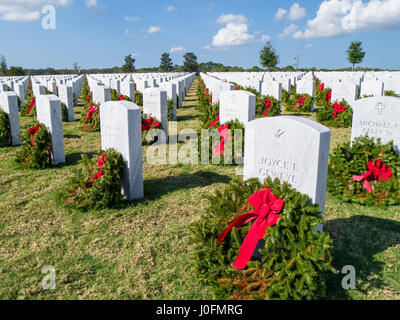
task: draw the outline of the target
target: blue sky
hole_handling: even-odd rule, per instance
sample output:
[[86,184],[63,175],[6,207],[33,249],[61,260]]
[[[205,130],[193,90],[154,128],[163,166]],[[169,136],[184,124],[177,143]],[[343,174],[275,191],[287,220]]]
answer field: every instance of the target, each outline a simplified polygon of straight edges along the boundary
[[[352,40],[361,40],[367,54],[362,66],[400,69],[400,0],[330,0],[324,1],[294,0],[228,0],[201,1],[183,0],[46,0],[0,0],[0,23],[1,37],[0,54],[5,56],[9,65],[37,68],[49,67],[70,69],[75,61],[83,68],[121,66],[125,55],[134,54],[137,67],[159,66],[161,52],[170,52],[174,64],[181,64],[183,53],[193,51],[198,57],[199,62],[213,61],[229,65],[248,67],[259,65],[259,52],[268,39],[280,55],[280,66],[293,65],[295,56],[300,57],[300,67],[336,68],[349,66],[346,57],[346,49]],[[43,30],[41,20],[45,15],[40,12],[43,6],[49,4],[54,5],[56,12],[56,29]]]

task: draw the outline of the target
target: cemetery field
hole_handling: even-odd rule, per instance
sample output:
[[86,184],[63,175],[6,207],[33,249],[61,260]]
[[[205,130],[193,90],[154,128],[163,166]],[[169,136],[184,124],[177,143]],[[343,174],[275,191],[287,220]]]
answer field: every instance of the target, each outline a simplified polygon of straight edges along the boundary
[[[49,169],[37,170],[22,168],[13,162],[16,147],[0,149],[0,277],[0,299],[214,299],[211,290],[196,281],[189,225],[205,214],[209,202],[203,197],[224,186],[236,176],[237,167],[204,165],[151,165],[145,161],[147,147],[143,148],[143,173],[145,198],[131,203],[123,209],[81,212],[67,209],[60,205],[57,194],[73,175],[82,154],[94,154],[100,151],[100,132],[87,133],[80,130],[81,104],[75,111],[75,122],[63,122],[66,164]],[[334,242],[333,255],[333,265],[339,270],[339,274],[329,281],[326,299],[400,299],[400,206],[383,209],[343,203],[327,193],[324,230],[330,234]],[[178,113],[178,129],[190,128],[200,130],[199,112],[197,108],[196,80]],[[341,284],[342,276],[340,272],[344,265],[353,265],[357,272],[357,290],[343,290]],[[43,290],[41,284],[43,276],[42,269],[46,265],[54,265],[56,273],[56,290]],[[351,128],[343,129],[331,129],[331,148],[350,139]],[[315,120],[315,113],[304,113],[299,115]],[[21,127],[31,122],[26,118],[21,118]]]

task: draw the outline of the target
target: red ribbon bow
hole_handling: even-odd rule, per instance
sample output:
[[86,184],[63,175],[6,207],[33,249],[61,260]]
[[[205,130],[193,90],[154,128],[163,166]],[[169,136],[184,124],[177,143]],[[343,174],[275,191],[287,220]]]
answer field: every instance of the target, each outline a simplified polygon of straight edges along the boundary
[[219,112],[217,116],[217,118],[208,126],[211,127],[216,127],[216,126],[219,121]]
[[264,102],[264,106],[265,104],[266,109],[262,115],[263,117],[266,116],[267,113],[269,112],[271,105],[272,102],[271,99],[266,100]]
[[324,83],[321,83],[320,87],[320,91],[321,93],[324,89]]
[[98,108],[93,106],[94,105],[90,105],[88,109],[89,110],[86,116],[85,117],[86,121],[87,120],[91,119],[94,113],[95,112],[96,112]]
[[39,124],[29,129],[28,132],[31,135],[33,135],[32,146],[33,147],[35,143],[35,137],[38,132],[40,127]]
[[335,102],[331,108],[335,110],[333,114],[333,115],[335,119],[336,121],[337,119],[337,115],[344,112],[346,109],[347,108],[343,105],[336,102]]
[[297,100],[298,104],[297,102],[297,107],[301,107],[305,101],[306,99],[306,97],[302,97],[298,99]]
[[363,187],[370,193],[374,190],[370,184],[370,181],[378,180],[378,184],[383,178],[386,182],[392,175],[392,170],[391,168],[387,168],[385,164],[380,160],[377,160],[374,166],[372,161],[368,161],[367,167],[368,171],[362,175],[359,176],[355,175],[353,176],[353,180],[359,182],[363,180],[364,180]]
[[271,189],[264,189],[255,192],[255,193],[247,199],[255,209],[254,211],[247,213],[241,215],[231,222],[229,226],[218,236],[218,247],[231,230],[234,227],[240,227],[254,220],[255,220],[244,240],[242,244],[237,257],[233,265],[237,269],[241,270],[245,268],[250,260],[259,240],[264,238],[268,226],[274,226],[280,217],[279,213],[281,212],[284,205],[284,200],[279,200],[271,191]]
[[120,95],[118,100],[121,101],[125,98],[125,95]]
[[152,118],[145,118],[141,127],[142,128],[142,132],[150,130],[155,127],[157,128],[159,127],[161,123],[158,121],[154,121],[154,119]]
[[35,97],[33,97],[30,102],[30,107],[26,112],[26,114],[29,114],[30,113],[32,109],[35,105],[36,102]]
[[[101,156],[100,156],[97,162],[96,167],[101,167],[105,165],[106,164],[104,158],[108,156],[106,154]],[[104,174],[104,171],[100,170],[97,172],[98,173],[94,175],[93,179],[96,180],[100,179]]]
[[229,127],[226,123],[225,125],[219,127],[218,130],[219,134],[221,135],[221,139],[220,143],[216,146],[214,148],[213,152],[218,158],[224,151],[225,145],[225,141],[228,141],[231,137],[231,135],[229,131]]
[[326,95],[326,103],[329,103],[331,100],[332,92],[330,91],[328,91]]
[[88,104],[90,102],[91,98],[92,92],[89,92],[88,97]]

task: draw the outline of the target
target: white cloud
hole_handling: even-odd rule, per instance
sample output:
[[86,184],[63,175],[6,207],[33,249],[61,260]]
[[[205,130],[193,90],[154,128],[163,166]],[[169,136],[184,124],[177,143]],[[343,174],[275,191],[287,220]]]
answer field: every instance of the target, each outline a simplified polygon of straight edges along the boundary
[[242,15],[226,14],[221,16],[217,19],[217,23],[221,24],[234,23],[238,24],[241,23],[247,23],[247,19],[246,17]]
[[126,21],[130,21],[137,22],[143,20],[139,17],[131,17],[125,16],[124,20]]
[[48,5],[61,6],[65,6],[72,2],[72,0],[37,0],[33,1],[15,0],[0,0],[0,20],[24,22],[36,21],[40,19],[41,15],[41,10],[43,6]]
[[295,33],[298,28],[298,26],[294,24],[291,24],[291,25],[285,28],[282,33],[278,35],[278,37],[281,41],[282,40],[286,38],[287,38],[294,33]]
[[166,7],[166,10],[170,12],[178,10],[177,9],[175,6],[171,5],[170,5]]
[[217,19],[217,23],[222,24],[226,24],[226,26],[219,30],[217,34],[213,38],[212,45],[215,47],[228,47],[239,46],[247,44],[256,41],[255,36],[249,33],[248,28],[247,19],[245,16],[241,15],[226,14],[221,16]]
[[315,18],[308,21],[305,30],[294,33],[293,38],[298,39],[326,38],[361,32],[383,30],[391,29],[396,27],[400,27],[400,0],[372,0],[365,2],[361,0],[325,0],[320,6]]
[[132,56],[135,57],[139,56],[139,53],[132,53]]
[[294,21],[297,20],[303,19],[307,14],[306,11],[306,9],[301,7],[298,3],[294,3],[290,8],[288,16],[289,19]]
[[89,8],[93,8],[98,7],[98,5],[97,0],[85,0],[86,6]]
[[272,38],[268,35],[262,35],[261,40],[261,42],[269,42],[271,39]]
[[153,26],[152,26],[146,31],[150,34],[153,34],[161,31],[161,27]]
[[280,20],[284,18],[288,12],[288,11],[282,8],[279,8],[276,13],[275,15],[275,19],[278,20]]
[[184,47],[182,46],[178,46],[180,47],[174,47],[170,49],[170,52],[173,53],[182,52],[184,51]]

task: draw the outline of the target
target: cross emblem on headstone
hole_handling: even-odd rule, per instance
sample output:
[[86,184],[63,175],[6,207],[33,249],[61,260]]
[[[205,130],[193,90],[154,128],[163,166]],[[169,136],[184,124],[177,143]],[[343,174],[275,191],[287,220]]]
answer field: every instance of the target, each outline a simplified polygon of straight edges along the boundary
[[376,105],[375,109],[376,107],[377,113],[378,115],[382,115],[383,114],[383,110],[386,108],[384,104],[381,102],[380,102]]
[[280,129],[279,128],[275,134],[276,139],[277,138],[279,138],[286,132]]

